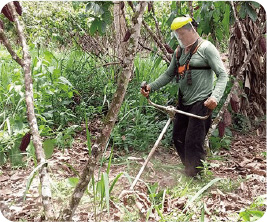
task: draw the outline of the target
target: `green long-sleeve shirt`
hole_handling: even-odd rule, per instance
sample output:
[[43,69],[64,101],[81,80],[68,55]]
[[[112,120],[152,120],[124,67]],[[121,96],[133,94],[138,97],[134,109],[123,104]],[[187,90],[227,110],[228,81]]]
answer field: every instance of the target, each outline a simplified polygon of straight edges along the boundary
[[[179,79],[179,89],[182,95],[182,103],[185,105],[189,105],[202,100],[206,99],[210,95],[215,98],[218,103],[223,95],[227,83],[228,77],[219,53],[215,46],[209,41],[205,40],[199,47],[196,52],[192,57],[190,61],[190,66],[197,67],[209,66],[212,68],[207,70],[195,69],[191,70],[192,81],[192,85],[188,85],[187,81],[187,77]],[[150,83],[151,91],[155,91],[169,83],[173,79],[177,73],[176,51],[175,51],[172,58],[171,62],[167,70],[158,78],[154,82]],[[184,64],[186,60],[190,53],[185,54],[183,49],[183,51],[179,61],[180,64]],[[217,77],[215,88],[213,87],[214,77],[214,71]]]

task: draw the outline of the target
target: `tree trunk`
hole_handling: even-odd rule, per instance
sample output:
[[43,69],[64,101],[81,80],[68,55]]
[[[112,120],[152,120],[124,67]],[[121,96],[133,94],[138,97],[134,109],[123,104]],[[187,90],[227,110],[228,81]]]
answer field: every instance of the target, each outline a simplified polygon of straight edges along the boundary
[[36,155],[37,160],[40,165],[40,171],[39,176],[42,189],[41,191],[42,199],[44,210],[45,215],[48,220],[54,220],[54,214],[52,206],[51,197],[51,192],[49,180],[49,176],[47,172],[47,162],[46,162],[41,139],[38,129],[37,120],[35,114],[34,108],[33,93],[33,87],[31,73],[31,58],[29,54],[28,48],[24,34],[24,26],[20,22],[14,6],[13,2],[9,2],[8,5],[11,11],[12,16],[13,16],[17,33],[22,47],[23,55],[22,59],[16,54],[7,38],[6,37],[2,29],[0,29],[0,38],[2,39],[5,46],[8,50],[12,57],[17,63],[21,65],[24,71],[25,96],[26,103],[27,109],[27,115],[31,133]]
[[124,2],[115,1],[114,3],[113,13],[114,19],[115,37],[116,45],[115,53],[118,55],[116,55],[122,62],[123,58],[121,57],[123,57],[125,49],[125,45],[123,44],[123,40],[126,33],[127,28],[126,25],[124,10]]
[[140,2],[136,7],[136,9],[132,19],[130,38],[125,42],[122,43],[125,45],[125,52],[122,58],[123,58],[122,72],[119,79],[117,89],[114,95],[110,108],[104,121],[104,126],[101,133],[96,142],[92,148],[92,156],[90,156],[82,173],[82,175],[71,197],[68,207],[64,210],[62,215],[61,220],[71,220],[79,203],[81,198],[89,183],[93,174],[98,158],[107,145],[108,140],[110,136],[111,132],[114,127],[119,111],[125,95],[133,68],[134,60],[135,55],[138,44],[138,40],[140,36],[140,32],[143,16],[144,10],[147,3],[145,2]]
[[[167,50],[162,41],[163,41],[161,37],[156,35],[153,30],[149,27],[147,23],[144,20],[142,21],[143,25],[149,34],[155,42],[159,48],[162,53],[162,57],[167,63],[168,65],[171,62],[172,56],[173,55],[169,54]],[[135,12],[135,8],[134,10],[132,2],[128,2],[129,6],[131,7],[134,12]],[[155,24],[157,27],[157,20],[155,20]]]

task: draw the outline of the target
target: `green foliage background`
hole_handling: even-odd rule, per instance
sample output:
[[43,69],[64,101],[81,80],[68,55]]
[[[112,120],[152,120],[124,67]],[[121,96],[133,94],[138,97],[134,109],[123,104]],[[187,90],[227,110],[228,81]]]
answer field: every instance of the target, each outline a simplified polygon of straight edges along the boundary
[[[102,117],[106,114],[116,88],[117,79],[121,69],[117,66],[102,66],[105,63],[114,61],[114,57],[108,53],[97,55],[90,53],[86,53],[80,48],[79,39],[85,35],[104,38],[108,41],[112,40],[114,35],[113,20],[113,2],[22,2],[23,10],[22,18],[25,24],[27,39],[32,59],[32,69],[35,106],[40,131],[43,138],[54,141],[55,146],[65,149],[71,146],[75,132],[81,130],[80,124],[84,121],[85,116],[92,120]],[[129,86],[128,91],[120,112],[118,121],[112,134],[110,142],[118,149],[129,151],[136,150],[148,150],[157,137],[167,118],[165,114],[161,113],[149,106],[145,100],[139,93],[140,83],[144,80],[151,82],[166,70],[167,64],[153,52],[140,51],[135,60],[134,76]],[[24,93],[23,73],[1,44],[0,49],[0,78],[1,82],[0,89],[1,112],[0,117],[0,143],[1,163],[6,162],[10,150],[20,156],[18,149],[21,139],[29,130],[27,123]],[[229,2],[194,1],[193,4],[195,20],[199,23],[198,32],[205,38],[209,39],[222,51],[226,50],[229,37],[229,29],[233,21],[232,14]],[[170,24],[175,17],[189,14],[188,2],[184,1],[176,2],[168,2],[154,2],[155,16],[160,25],[160,30],[166,43],[175,49],[177,44],[170,31]],[[152,100],[160,104],[176,104],[177,85],[175,81],[152,95]],[[236,8],[242,19],[248,16],[254,21],[257,15],[255,10],[260,6],[257,2],[240,2]],[[18,54],[21,54],[21,48],[16,45],[17,39],[13,25],[1,13],[0,18],[4,21],[6,33],[13,42]],[[143,18],[156,33],[156,29],[152,11],[146,11]],[[140,37],[148,40],[146,42],[150,48],[157,50],[156,45],[143,29]],[[125,4],[125,16],[128,23],[133,13],[129,5]],[[171,146],[170,129],[163,142],[166,147]],[[104,50],[110,53],[111,47]]]

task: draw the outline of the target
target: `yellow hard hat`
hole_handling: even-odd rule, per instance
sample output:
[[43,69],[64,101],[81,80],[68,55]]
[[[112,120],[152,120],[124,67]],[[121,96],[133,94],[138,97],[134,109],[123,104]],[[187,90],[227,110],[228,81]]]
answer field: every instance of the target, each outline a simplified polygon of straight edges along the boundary
[[171,30],[176,30],[182,27],[192,21],[192,18],[188,17],[178,17],[174,19],[171,25]]

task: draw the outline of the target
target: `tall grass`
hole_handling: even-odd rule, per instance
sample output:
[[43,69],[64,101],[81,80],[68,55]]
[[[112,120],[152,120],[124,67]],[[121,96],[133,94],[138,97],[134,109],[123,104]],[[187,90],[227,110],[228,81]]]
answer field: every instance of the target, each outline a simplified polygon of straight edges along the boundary
[[10,156],[10,160],[16,165],[22,165],[21,155],[18,149],[20,143],[20,139],[28,130],[26,127],[27,123],[26,118],[26,111],[24,99],[24,89],[20,66],[16,62],[12,61],[11,57],[1,46],[0,49],[0,113],[0,165],[6,162],[8,156]]

